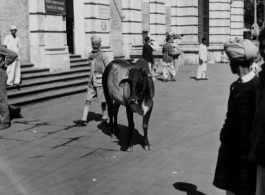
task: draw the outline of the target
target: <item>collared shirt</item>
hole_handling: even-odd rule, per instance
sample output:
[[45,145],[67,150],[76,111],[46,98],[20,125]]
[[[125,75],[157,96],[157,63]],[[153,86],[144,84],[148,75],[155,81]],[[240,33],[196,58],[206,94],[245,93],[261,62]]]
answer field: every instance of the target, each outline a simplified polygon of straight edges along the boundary
[[250,72],[246,75],[244,75],[244,76],[240,78],[240,82],[243,83],[245,83],[249,81],[255,77],[256,76],[254,72],[250,71],[252,72]]

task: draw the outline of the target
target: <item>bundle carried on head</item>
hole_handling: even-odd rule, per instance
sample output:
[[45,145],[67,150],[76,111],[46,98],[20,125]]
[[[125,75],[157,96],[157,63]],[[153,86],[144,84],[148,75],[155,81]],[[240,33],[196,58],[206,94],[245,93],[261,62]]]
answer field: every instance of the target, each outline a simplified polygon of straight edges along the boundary
[[246,60],[247,61],[255,61],[255,60],[258,56],[258,47],[249,40],[246,39],[242,40],[237,38],[233,41],[231,41],[224,44],[224,49],[227,55],[231,61],[242,61]]

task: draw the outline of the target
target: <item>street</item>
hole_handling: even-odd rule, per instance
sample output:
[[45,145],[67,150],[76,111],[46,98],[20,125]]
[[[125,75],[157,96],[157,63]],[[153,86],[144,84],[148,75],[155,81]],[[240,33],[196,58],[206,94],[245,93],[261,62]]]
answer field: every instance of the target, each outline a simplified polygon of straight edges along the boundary
[[199,81],[194,80],[198,67],[193,65],[180,66],[176,82],[163,82],[158,78],[155,82],[156,93],[154,103],[154,107],[149,124],[148,134],[151,147],[151,151],[145,151],[141,145],[143,140],[142,117],[134,114],[135,128],[133,135],[133,152],[122,151],[128,132],[125,108],[121,106],[118,121],[122,135],[119,141],[109,137],[108,126],[100,124],[101,117],[100,104],[93,101],[91,111],[88,116],[90,120],[86,127],[79,127],[74,125],[73,120],[82,118],[82,116],[86,93],[65,97],[21,108],[23,118],[13,120],[10,128],[0,132],[0,195],[7,195],[154,195],[225,195],[224,191],[215,188],[212,184],[219,146],[219,134],[225,119],[230,84],[237,79],[237,75],[232,75],[228,64],[209,64],[206,76],[209,80]]

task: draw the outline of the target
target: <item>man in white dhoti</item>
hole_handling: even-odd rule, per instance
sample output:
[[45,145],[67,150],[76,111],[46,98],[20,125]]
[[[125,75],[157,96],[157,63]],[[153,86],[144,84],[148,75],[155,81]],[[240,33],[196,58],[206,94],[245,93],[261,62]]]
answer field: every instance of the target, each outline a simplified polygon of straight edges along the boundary
[[[18,58],[10,65],[9,65],[6,71],[8,76],[7,85],[19,85],[21,81],[21,77],[20,60],[18,56]],[[6,45],[7,49],[9,49],[17,53],[18,55],[19,56],[19,50],[21,47],[21,43],[19,37],[16,36],[17,30],[16,26],[14,25],[13,24],[10,28],[10,32],[12,33],[6,36],[4,41],[3,44]]]
[[209,58],[208,57],[208,51],[206,45],[206,38],[202,38],[202,42],[199,47],[199,65],[196,78],[197,81],[202,80],[209,80],[204,76],[206,76],[207,64]]

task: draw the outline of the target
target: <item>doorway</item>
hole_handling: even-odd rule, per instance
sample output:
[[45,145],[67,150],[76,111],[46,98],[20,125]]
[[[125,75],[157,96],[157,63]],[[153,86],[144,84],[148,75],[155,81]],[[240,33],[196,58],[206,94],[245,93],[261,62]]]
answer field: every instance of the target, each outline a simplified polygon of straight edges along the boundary
[[198,40],[200,44],[203,37],[207,39],[207,45],[208,47],[210,42],[209,37],[209,0],[199,0],[198,3],[198,9],[199,13],[198,22],[198,29],[199,33]]
[[66,12],[66,26],[67,42],[68,47],[69,51],[69,53],[74,54],[75,54],[74,41],[74,5],[73,0],[65,0]]

